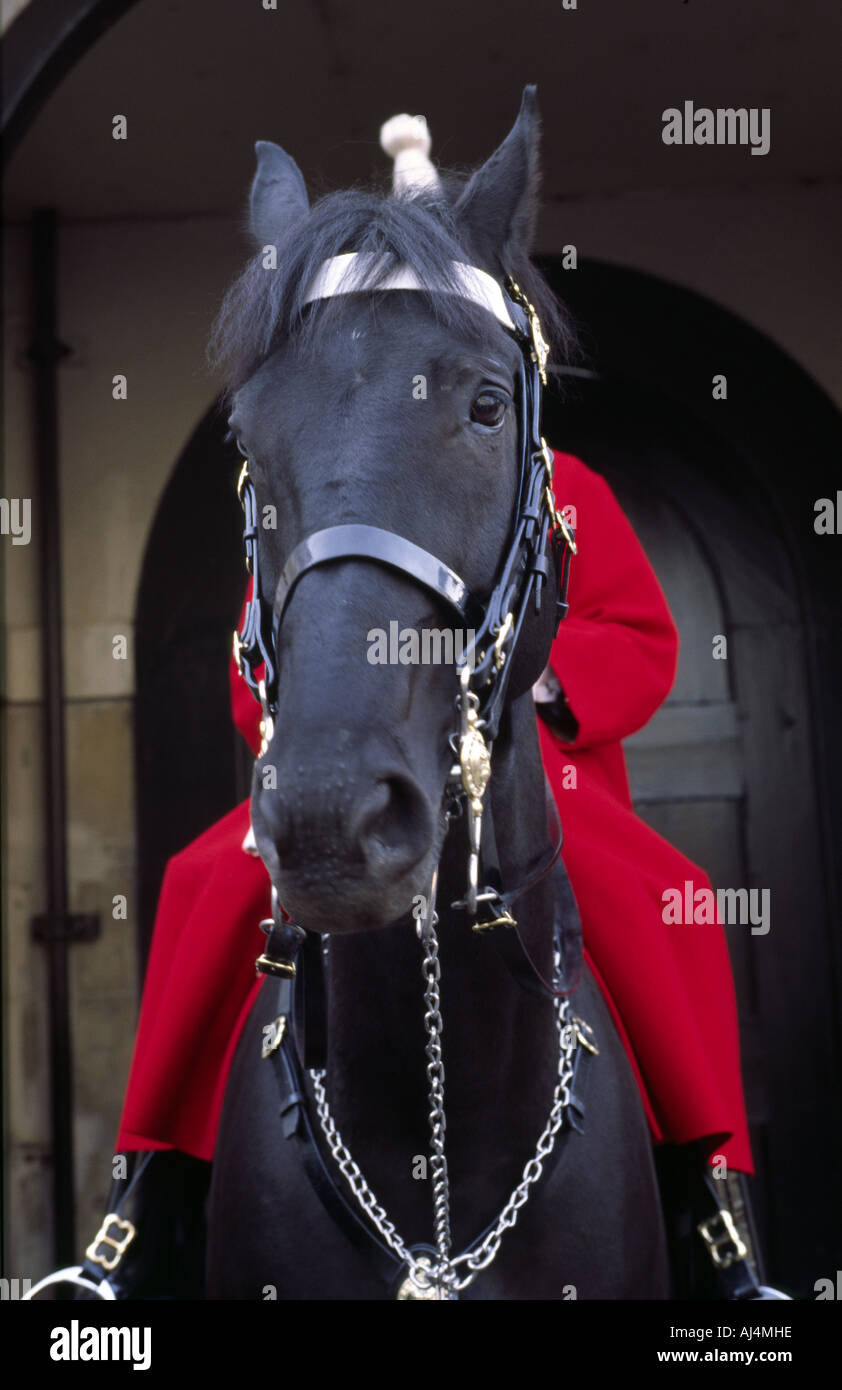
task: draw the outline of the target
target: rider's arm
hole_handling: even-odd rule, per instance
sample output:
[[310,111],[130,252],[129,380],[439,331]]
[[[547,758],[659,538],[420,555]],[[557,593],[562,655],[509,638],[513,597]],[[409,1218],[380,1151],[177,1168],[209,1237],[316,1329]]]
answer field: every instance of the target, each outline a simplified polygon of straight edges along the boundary
[[564,703],[557,705],[557,731],[572,748],[583,748],[624,738],[643,726],[666,698],[674,682],[678,653],[678,635],[657,578],[629,523],[605,480],[572,456],[555,453],[555,489],[558,506],[574,505],[578,554],[573,558],[569,590],[570,611],[561,625],[550,655],[550,665],[561,686]]

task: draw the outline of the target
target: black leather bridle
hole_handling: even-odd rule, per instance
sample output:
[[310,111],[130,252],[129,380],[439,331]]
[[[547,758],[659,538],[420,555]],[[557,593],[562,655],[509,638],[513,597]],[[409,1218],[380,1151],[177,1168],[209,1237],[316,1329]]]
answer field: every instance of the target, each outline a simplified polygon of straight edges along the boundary
[[[552,455],[541,433],[541,408],[548,350],[536,311],[516,282],[507,279],[502,294],[521,352],[518,411],[520,460],[518,488],[510,539],[488,600],[483,604],[445,562],[397,533],[364,524],[338,525],[319,530],[296,544],[283,567],[271,611],[261,596],[256,499],[246,460],[237,486],[245,515],[244,540],[247,567],[254,580],[242,631],[234,633],[234,653],[240,673],[263,706],[263,751],[271,740],[278,711],[278,642],[281,622],[296,583],[313,568],[338,560],[363,559],[391,568],[431,592],[474,629],[475,636],[459,671],[462,729],[451,741],[460,758],[447,781],[451,807],[464,798],[468,804],[471,851],[468,891],[458,906],[467,909],[476,930],[518,928],[510,906],[551,871],[561,851],[561,834],[557,819],[553,842],[517,888],[506,894],[500,881],[491,809],[482,805],[490,770],[491,748],[499,730],[516,649],[531,602],[540,613],[545,587],[553,582],[557,626],[566,614],[570,559],[576,550],[575,535],[557,508],[553,492]],[[295,974],[295,953],[307,934],[276,911],[258,969],[279,976]],[[508,931],[499,935],[501,948],[521,984],[538,971],[521,969],[525,948],[519,939],[516,949]],[[539,977],[541,994],[567,993],[556,989]],[[478,883],[480,854],[488,877],[497,881]]]
[[[556,508],[552,487],[552,455],[541,433],[541,390],[546,381],[546,347],[535,310],[514,282],[507,282],[505,300],[523,356],[519,380],[520,473],[514,523],[508,549],[486,604],[471,594],[466,584],[445,562],[397,533],[364,524],[339,525],[319,530],[297,544],[284,565],[270,613],[260,593],[257,504],[246,461],[237,488],[245,513],[244,542],[248,569],[254,581],[242,632],[235,634],[234,651],[241,674],[272,720],[277,716],[278,636],[285,609],[297,582],[313,568],[336,560],[368,559],[399,572],[436,595],[465,622],[477,624],[471,687],[480,696],[480,717],[492,742],[498,730],[513,653],[531,597],[540,612],[543,587],[554,567],[558,577],[557,608],[559,622],[565,614],[569,559],[576,549],[574,534]],[[256,668],[263,664],[262,682],[256,675]]]

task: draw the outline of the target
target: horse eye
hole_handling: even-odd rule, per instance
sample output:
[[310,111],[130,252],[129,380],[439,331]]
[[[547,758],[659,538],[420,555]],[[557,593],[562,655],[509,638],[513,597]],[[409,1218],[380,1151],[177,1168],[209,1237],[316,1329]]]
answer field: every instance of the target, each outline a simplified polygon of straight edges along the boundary
[[506,401],[498,395],[487,392],[481,392],[475,399],[471,408],[470,417],[473,422],[487,428],[496,428],[502,424],[506,410]]

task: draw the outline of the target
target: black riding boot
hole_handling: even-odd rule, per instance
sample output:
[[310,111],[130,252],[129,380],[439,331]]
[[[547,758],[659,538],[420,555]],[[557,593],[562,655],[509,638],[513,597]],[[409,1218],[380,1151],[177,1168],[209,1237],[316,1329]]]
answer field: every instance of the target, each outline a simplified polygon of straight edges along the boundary
[[205,1256],[206,1207],[212,1164],[171,1149],[126,1153],[126,1176],[113,1180],[103,1223],[87,1248],[81,1267],[59,1271],[43,1280],[27,1296],[81,1299],[105,1298],[123,1300],[179,1300],[205,1298]]
[[696,1144],[683,1146],[663,1145],[655,1150],[655,1162],[658,1175],[673,1279],[673,1297],[680,1300],[745,1300],[785,1298],[789,1296],[767,1286],[750,1203],[747,1178],[739,1172],[715,1179],[700,1149]]
[[94,1281],[106,1277],[118,1299],[173,1300],[204,1299],[205,1216],[212,1164],[175,1150],[127,1153],[128,1173],[125,1179],[114,1179],[109,1197],[108,1214],[86,1253],[81,1275]]

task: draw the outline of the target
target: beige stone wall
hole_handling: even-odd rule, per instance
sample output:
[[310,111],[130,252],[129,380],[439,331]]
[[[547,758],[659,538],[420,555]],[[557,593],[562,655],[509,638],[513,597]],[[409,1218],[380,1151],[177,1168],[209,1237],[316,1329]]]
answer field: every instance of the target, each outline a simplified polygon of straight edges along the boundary
[[[226,223],[76,225],[61,230],[59,335],[74,351],[60,369],[60,425],[70,909],[100,912],[104,930],[98,942],[72,947],[71,991],[74,1044],[75,1126],[80,1242],[96,1230],[110,1178],[110,1159],[133,1042],[137,997],[132,699],[134,687],[133,624],[136,591],[146,539],[164,485],[183,446],[216,394],[203,362],[208,325],[237,257],[236,237]],[[38,1277],[50,1267],[51,1185],[45,952],[29,939],[29,918],[44,909],[40,676],[38,653],[37,510],[34,506],[31,545],[14,547],[4,536],[3,687],[3,799],[4,1026],[8,1076],[6,1107],[6,1207],[9,1217],[4,1269],[21,1277]],[[28,322],[29,258],[25,233],[15,227],[7,238],[5,301],[6,325],[5,496],[34,496],[31,370],[24,357],[32,333]],[[112,377],[119,372],[128,377],[128,400],[112,399]],[[113,660],[111,639],[119,633],[128,638],[128,660]],[[113,920],[112,900],[116,893],[128,897],[128,920]]]
[[579,199],[547,208],[541,225],[545,251],[569,242],[577,246],[579,254],[642,270],[699,293],[741,317],[786,351],[842,406],[842,353],[837,310],[840,287],[839,229],[842,224],[842,185],[831,181],[811,185],[773,184],[739,188],[697,187],[671,191],[655,188]]
[[[134,795],[132,755],[133,617],[141,560],[158,501],[179,453],[216,393],[204,367],[204,340],[219,298],[243,251],[234,226],[222,219],[171,222],[79,224],[63,228],[60,237],[60,335],[74,351],[61,369],[60,418],[71,909],[100,911],[105,929],[99,942],[72,948],[72,994],[80,1241],[94,1232],[108,1185],[111,1149],[132,1048],[136,1012]],[[840,213],[838,189],[791,187],[756,192],[720,191],[653,192],[584,200],[548,209],[539,250],[551,251],[573,241],[581,253],[651,271],[708,295],[774,338],[842,404],[839,344],[833,328],[836,249],[830,232]],[[44,907],[35,513],[32,545],[14,547],[3,537],[3,807],[4,1023],[8,1076],[6,1112],[8,1234],[4,1265],[10,1275],[37,1278],[50,1266],[50,1156],[44,954],[29,939],[29,919]],[[5,496],[33,496],[31,370],[21,359],[28,344],[29,269],[25,232],[12,228],[5,261],[6,407]],[[128,376],[128,401],[113,401],[111,381],[116,372]],[[111,643],[117,633],[128,637],[129,661],[114,661]],[[112,920],[112,896],[128,895],[128,921]]]
[[3,33],[26,7],[30,0],[2,0],[2,4],[0,4],[0,29]]

